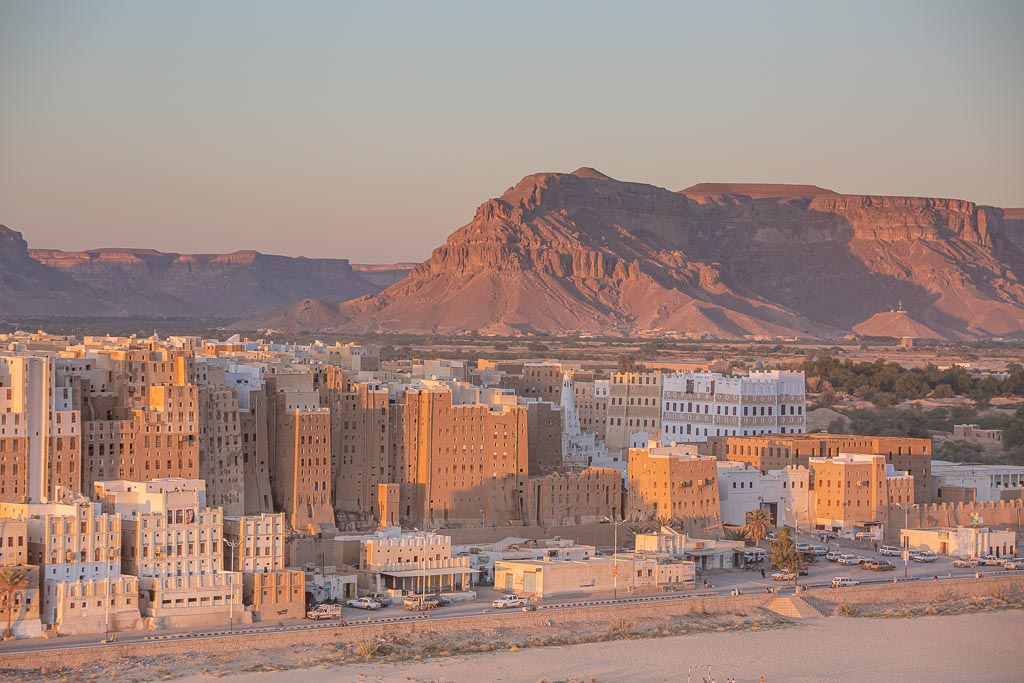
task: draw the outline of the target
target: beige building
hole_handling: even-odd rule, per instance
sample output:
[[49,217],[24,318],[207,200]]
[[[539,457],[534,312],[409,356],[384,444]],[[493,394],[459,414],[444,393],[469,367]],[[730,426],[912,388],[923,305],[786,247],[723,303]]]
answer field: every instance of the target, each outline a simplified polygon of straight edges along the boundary
[[237,391],[226,386],[226,367],[197,362],[199,434],[199,475],[207,484],[208,505],[222,508],[225,515],[242,515],[245,511],[245,475],[240,414]]
[[42,354],[0,354],[0,501],[17,502],[43,502],[54,499],[58,489],[81,491],[82,482],[81,461],[81,424],[79,411],[73,408],[73,391],[67,378],[56,370],[52,358]]
[[725,460],[745,462],[765,473],[791,466],[810,467],[810,458],[825,459],[839,456],[846,453],[857,453],[883,455],[887,464],[914,477],[915,486],[914,499],[918,502],[929,502],[931,498],[931,468],[932,446],[930,439],[895,437],[828,434],[780,435],[752,437],[730,437],[710,438],[700,452]]
[[660,447],[653,441],[649,447],[630,449],[628,468],[628,495],[627,516],[636,519],[674,518],[689,527],[708,531],[721,528],[720,503],[716,461],[713,457],[697,455],[696,445]]
[[0,510],[0,571],[18,571],[23,573],[27,580],[27,586],[12,596],[0,596],[0,621],[5,629],[10,615],[12,632],[16,638],[34,637],[40,635],[42,628],[40,617],[39,568],[28,563],[29,557],[27,523],[24,519],[15,519],[5,516],[4,512]]
[[206,507],[205,484],[202,480],[162,479],[145,482],[113,481],[96,483],[96,495],[106,512],[120,514],[122,521],[122,568],[124,572],[138,577],[141,613],[159,628],[223,625],[241,616],[242,581],[239,573],[225,570],[223,563],[223,515],[220,509]]
[[271,482],[276,510],[285,512],[289,523],[297,532],[319,533],[322,527],[334,527],[335,517],[331,502],[331,438],[330,409],[321,407],[319,392],[313,388],[312,375],[306,372],[274,375],[266,378],[273,398],[271,402],[274,412],[270,442],[274,444],[275,456],[271,461]]
[[634,435],[639,435],[646,444],[647,439],[658,438],[661,432],[661,413],[662,375],[658,372],[646,373],[614,373],[610,379],[605,444],[609,451],[626,451],[635,440]]
[[623,489],[621,473],[617,470],[601,468],[587,468],[579,471],[556,472],[540,477],[531,477],[526,483],[524,501],[525,524],[545,527],[550,526],[597,523],[606,517],[617,520],[622,516]]
[[585,433],[594,434],[600,440],[606,440],[610,382],[606,380],[582,381],[574,380],[575,405],[578,412],[581,431]]
[[360,544],[358,570],[359,588],[371,591],[391,590],[402,594],[413,593],[455,593],[471,590],[477,570],[471,567],[468,556],[452,557],[451,537],[431,532],[402,533],[400,529],[390,528],[369,536],[352,538],[338,537],[338,541],[355,541]]
[[890,505],[909,505],[914,503],[914,478],[906,473],[897,471],[886,462],[886,456],[867,454],[846,454],[829,458],[811,458],[809,464],[814,474],[815,496],[814,512],[816,528],[843,533],[869,532],[887,524]]
[[520,501],[528,474],[527,409],[516,404],[516,397],[494,390],[483,396],[469,391],[456,402],[451,387],[437,383],[413,386],[407,389],[393,411],[395,418],[396,452],[402,468],[400,517],[409,525],[471,524],[504,525],[521,520]]
[[302,571],[285,569],[286,560],[285,541],[288,533],[283,512],[240,517],[229,517],[224,520],[224,550],[228,570],[242,573],[243,591],[242,600],[247,609],[253,613],[255,622],[272,619],[303,618],[305,603],[305,575]]
[[695,563],[664,554],[650,553],[620,553],[613,557],[594,557],[583,560],[555,560],[550,558],[519,560],[499,560],[495,562],[495,589],[543,599],[548,598],[610,594],[617,589],[622,595],[668,588],[694,588]]
[[320,389],[331,412],[331,457],[333,477],[334,506],[336,511],[352,518],[368,521],[373,519],[378,507],[377,488],[379,484],[392,482],[395,474],[391,448],[389,393],[386,387],[376,382],[345,382],[341,370],[328,374],[327,389]]

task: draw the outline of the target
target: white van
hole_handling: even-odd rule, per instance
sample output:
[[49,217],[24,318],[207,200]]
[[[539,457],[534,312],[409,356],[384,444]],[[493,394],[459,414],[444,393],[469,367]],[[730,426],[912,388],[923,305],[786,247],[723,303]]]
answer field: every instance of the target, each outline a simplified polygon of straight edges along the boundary
[[849,577],[835,577],[832,579],[831,586],[834,588],[857,586],[860,582],[856,580]]

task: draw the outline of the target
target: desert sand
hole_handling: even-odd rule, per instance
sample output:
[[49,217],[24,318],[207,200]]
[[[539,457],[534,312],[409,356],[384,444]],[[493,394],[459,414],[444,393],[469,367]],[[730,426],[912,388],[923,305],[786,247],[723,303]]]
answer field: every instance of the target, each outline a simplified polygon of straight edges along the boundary
[[[1018,642],[1024,631],[1024,613],[1016,611],[907,619],[835,618],[813,620],[783,629],[708,634],[529,649],[392,664],[351,664],[341,667],[244,674],[217,679],[229,683],[309,683],[327,681],[474,683],[482,681],[530,682],[549,681],[686,681],[689,667],[693,667],[693,681],[701,681],[709,663],[716,682],[731,677],[740,682],[755,681],[763,675],[766,682],[835,681],[1019,681],[1024,679],[1024,651]],[[202,674],[180,679],[189,683],[208,683],[213,679]]]

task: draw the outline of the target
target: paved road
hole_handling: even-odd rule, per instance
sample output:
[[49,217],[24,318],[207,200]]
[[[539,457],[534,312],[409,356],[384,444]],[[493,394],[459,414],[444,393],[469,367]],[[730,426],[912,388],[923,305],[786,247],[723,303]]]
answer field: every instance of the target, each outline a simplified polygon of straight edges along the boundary
[[[614,598],[611,592],[591,594],[586,596],[544,600],[540,605],[541,610],[577,608],[582,604],[605,607],[611,602],[624,604],[692,599],[698,597],[729,595],[735,589],[747,594],[763,592],[768,585],[784,592],[789,590],[784,582],[772,581],[766,564],[766,578],[762,579],[759,571],[730,570],[709,573],[699,578],[697,590],[681,592],[629,594],[623,590]],[[348,608],[344,609],[347,626],[352,628],[390,621],[439,620],[465,618],[501,611],[491,608],[491,600],[501,594],[488,587],[477,587],[478,599],[437,609],[425,615],[407,612],[398,601],[389,607],[370,612]],[[217,637],[230,636],[243,637],[247,634],[337,628],[338,621],[313,622],[306,620],[290,620],[282,622],[236,625],[231,633],[224,627],[213,628],[123,632],[117,634],[117,644],[187,637]],[[811,587],[827,587],[834,576],[850,576],[863,584],[901,582],[905,580],[902,558],[884,558],[873,551],[849,551],[864,557],[888,559],[897,565],[897,570],[888,572],[875,572],[837,564],[820,557],[810,567],[808,576],[800,577],[800,585]],[[1000,567],[969,569],[953,568],[951,558],[941,558],[933,563],[909,562],[908,569],[909,581],[962,579],[973,577],[978,570],[990,575],[1002,571]],[[62,637],[58,639],[37,638],[0,643],[0,655],[6,653],[102,646],[102,635]],[[706,589],[701,586],[705,577],[712,585]],[[816,538],[803,539],[819,545]]]

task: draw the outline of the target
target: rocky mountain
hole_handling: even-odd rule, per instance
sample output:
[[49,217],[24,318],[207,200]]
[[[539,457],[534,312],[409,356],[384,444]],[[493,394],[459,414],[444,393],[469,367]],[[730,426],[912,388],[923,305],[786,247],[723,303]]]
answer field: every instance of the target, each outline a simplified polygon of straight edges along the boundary
[[[76,289],[94,293],[80,305],[65,312],[89,315],[228,316],[263,311],[271,307],[289,305],[308,297],[342,300],[377,292],[384,288],[356,270],[345,259],[315,259],[268,255],[253,251],[239,251],[229,254],[180,254],[141,249],[97,249],[79,252],[69,252],[47,249],[27,250],[25,257],[34,262],[36,271],[56,282],[72,283]],[[22,304],[16,299],[0,304],[0,312],[45,313],[57,312],[44,295],[32,305]],[[375,277],[384,278],[403,271],[383,265]]]
[[104,294],[62,273],[42,264],[30,256],[27,244],[20,233],[0,224],[0,315],[72,315],[84,310],[110,310],[113,305]]
[[[483,203],[469,223],[456,231],[406,278],[378,294],[339,304],[316,303],[316,326],[354,331],[451,332],[470,330],[493,333],[584,331],[617,334],[675,331],[734,337],[749,335],[829,336],[843,333],[900,303],[918,325],[945,338],[975,338],[1024,332],[1024,214],[952,199],[847,195],[810,185],[700,184],[676,193],[650,185],[617,181],[591,168],[571,172],[529,175],[498,198]],[[239,328],[302,326],[300,311],[283,309],[238,323]]]

